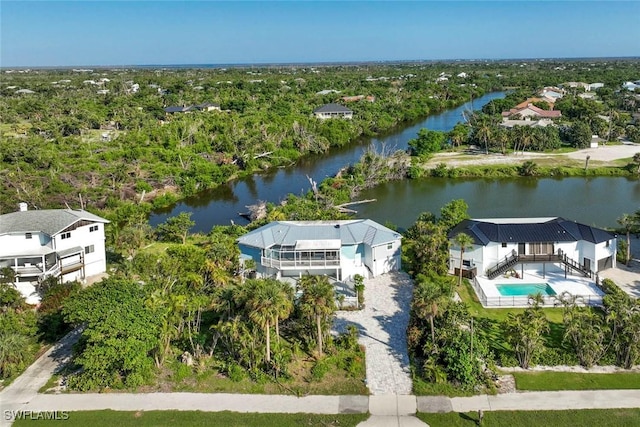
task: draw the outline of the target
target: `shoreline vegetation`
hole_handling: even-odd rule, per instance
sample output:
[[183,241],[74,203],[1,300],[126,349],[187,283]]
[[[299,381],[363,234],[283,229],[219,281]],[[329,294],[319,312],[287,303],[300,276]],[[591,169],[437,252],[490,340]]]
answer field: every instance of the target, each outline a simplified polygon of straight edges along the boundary
[[[636,69],[634,60],[620,61],[606,67],[599,64],[585,73],[579,61],[561,61],[515,68],[510,64],[454,64],[348,65],[301,68],[279,67],[259,69],[129,69],[77,72],[70,70],[40,70],[7,74],[0,101],[3,179],[7,183],[0,192],[0,210],[11,212],[18,201],[26,201],[33,208],[69,206],[98,211],[112,220],[126,222],[129,216],[167,208],[184,199],[242,177],[290,165],[308,155],[328,152],[331,148],[354,144],[362,137],[379,136],[424,117],[453,108],[489,92],[513,87],[509,101],[527,97],[543,86],[583,78],[605,82],[608,91],[600,93],[609,102],[615,100],[611,90],[630,77]],[[431,160],[413,158],[406,176],[501,177],[524,175],[509,157],[506,165],[456,166],[456,161],[437,155]],[[565,165],[538,167],[535,176],[630,176],[634,173],[619,162],[583,169],[575,162]],[[342,103],[354,111],[354,120],[318,120],[311,115],[314,107],[331,102]],[[199,102],[217,102],[222,110],[166,114],[162,108],[173,105],[194,105]],[[361,93],[371,97],[372,102],[359,99],[356,103],[344,99]],[[491,107],[494,112],[511,105],[497,99]],[[340,200],[334,204],[353,202],[353,197]],[[344,167],[356,170],[361,163]],[[335,178],[328,178],[329,185],[335,185]],[[34,92],[17,94],[23,88]],[[393,174],[395,179],[406,177],[401,174]]]

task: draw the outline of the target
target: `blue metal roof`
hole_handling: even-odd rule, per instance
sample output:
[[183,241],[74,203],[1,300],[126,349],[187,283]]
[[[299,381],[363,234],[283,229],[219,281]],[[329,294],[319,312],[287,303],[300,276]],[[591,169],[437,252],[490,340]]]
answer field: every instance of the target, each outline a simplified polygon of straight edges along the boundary
[[286,245],[293,246],[299,241],[339,239],[343,245],[353,245],[361,243],[365,243],[372,247],[395,241],[401,238],[400,234],[368,219],[360,219],[358,220],[323,221],[276,221],[252,231],[237,239],[238,244],[265,249],[277,245]]

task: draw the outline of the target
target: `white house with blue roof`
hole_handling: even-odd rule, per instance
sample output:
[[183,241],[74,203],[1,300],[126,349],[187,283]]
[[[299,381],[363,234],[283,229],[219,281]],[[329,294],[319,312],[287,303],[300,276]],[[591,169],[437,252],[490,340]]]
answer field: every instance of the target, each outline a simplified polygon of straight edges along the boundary
[[341,281],[351,280],[356,273],[366,277],[374,277],[401,268],[401,235],[373,221],[366,219],[323,221],[276,221],[252,231],[237,239],[242,260],[254,260],[258,276],[279,278],[288,277],[300,277],[305,274],[316,275],[327,275]]
[[27,299],[28,303],[34,304],[40,301],[36,291],[37,282],[48,277],[55,277],[64,282],[77,280],[82,281],[88,277],[106,272],[105,232],[104,227],[109,221],[84,210],[66,209],[28,210],[26,204],[21,204],[20,211],[0,215],[0,268],[12,268],[16,277],[16,286]]
[[463,273],[466,277],[483,276],[493,279],[518,265],[551,263],[558,264],[569,272],[592,278],[599,272],[616,266],[617,236],[609,231],[571,221],[558,217],[546,218],[510,218],[488,219],[469,219],[463,221],[451,230],[448,236],[451,242],[450,251],[450,272],[458,275],[461,255],[460,247],[455,245],[454,240],[459,233],[465,233],[473,239],[473,245],[463,252]]

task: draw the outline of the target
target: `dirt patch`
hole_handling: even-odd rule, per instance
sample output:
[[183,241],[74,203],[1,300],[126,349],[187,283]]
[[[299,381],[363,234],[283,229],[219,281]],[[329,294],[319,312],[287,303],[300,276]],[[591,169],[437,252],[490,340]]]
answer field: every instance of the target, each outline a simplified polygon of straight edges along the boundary
[[632,158],[634,154],[640,152],[640,144],[629,144],[603,146],[596,148],[589,148],[561,154],[545,153],[523,152],[500,154],[493,153],[489,154],[485,154],[477,151],[469,152],[452,152],[438,153],[427,163],[427,167],[433,167],[441,163],[457,167],[475,165],[507,165],[518,164],[528,160],[550,160],[555,162],[564,160],[569,162],[584,161],[588,155],[590,160],[600,162],[598,166],[617,166],[616,162],[622,159]]

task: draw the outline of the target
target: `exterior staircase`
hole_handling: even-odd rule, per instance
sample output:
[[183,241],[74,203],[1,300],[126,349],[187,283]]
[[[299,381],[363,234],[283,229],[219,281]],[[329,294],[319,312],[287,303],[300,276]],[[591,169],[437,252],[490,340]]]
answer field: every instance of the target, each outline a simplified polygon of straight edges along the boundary
[[495,266],[488,269],[486,273],[487,277],[492,280],[510,269],[519,262],[519,258],[518,254],[514,251],[510,256],[505,257],[505,260],[498,262]]
[[500,261],[494,266],[490,268],[486,271],[486,276],[491,280],[506,272],[519,263],[528,262],[560,262],[570,269],[590,278],[594,278],[594,272],[566,255],[562,253],[546,255],[526,255],[520,256],[514,250],[511,255],[507,256],[504,260]]

